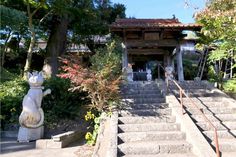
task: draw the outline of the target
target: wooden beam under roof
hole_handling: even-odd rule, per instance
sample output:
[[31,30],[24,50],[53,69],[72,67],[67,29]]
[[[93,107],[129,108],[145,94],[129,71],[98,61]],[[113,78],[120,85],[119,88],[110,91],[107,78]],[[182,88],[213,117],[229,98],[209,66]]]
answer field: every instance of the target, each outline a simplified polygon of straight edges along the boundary
[[154,48],[156,49],[130,49],[126,50],[128,51],[128,54],[140,54],[144,55],[157,54],[164,54],[169,53],[169,51],[164,49]]
[[161,47],[175,47],[180,43],[176,40],[172,39],[165,39],[161,40],[148,41],[138,40],[127,40],[126,44],[127,48],[135,48],[139,47],[140,48],[144,47],[146,48]]

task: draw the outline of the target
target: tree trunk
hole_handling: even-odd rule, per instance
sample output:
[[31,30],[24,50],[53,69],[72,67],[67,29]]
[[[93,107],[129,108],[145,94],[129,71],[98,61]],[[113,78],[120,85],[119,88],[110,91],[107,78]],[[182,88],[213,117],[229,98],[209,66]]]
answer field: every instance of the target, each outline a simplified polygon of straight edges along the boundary
[[67,34],[68,24],[69,24],[68,15],[65,14],[61,16],[60,17],[56,15],[53,16],[52,25],[50,34],[46,49],[47,54],[47,58],[45,60],[43,70],[47,77],[54,77],[58,72],[58,66],[59,68],[58,61],[58,57],[64,53],[66,49]]
[[230,57],[231,55],[230,66],[230,79],[233,78],[233,61],[234,49],[233,51],[232,49],[231,53]]
[[24,68],[24,79],[28,78],[27,77],[27,73],[29,72],[32,60],[33,49],[35,44],[35,32],[32,21],[32,16],[29,16],[29,29],[31,33],[30,45],[28,51],[27,50],[27,55],[26,62]]

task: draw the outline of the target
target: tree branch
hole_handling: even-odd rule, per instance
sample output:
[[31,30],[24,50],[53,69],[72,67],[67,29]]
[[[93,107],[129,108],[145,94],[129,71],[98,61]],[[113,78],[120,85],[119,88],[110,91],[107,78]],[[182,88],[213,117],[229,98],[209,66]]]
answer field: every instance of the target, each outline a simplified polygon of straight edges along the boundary
[[31,15],[33,16],[42,6],[42,3],[40,3],[37,8],[33,11]]
[[31,15],[30,7],[29,0],[27,0],[27,10],[28,16],[32,16]]
[[51,10],[45,15],[44,16],[44,17],[40,19],[40,23],[42,23],[42,22],[47,16],[51,14],[53,10]]

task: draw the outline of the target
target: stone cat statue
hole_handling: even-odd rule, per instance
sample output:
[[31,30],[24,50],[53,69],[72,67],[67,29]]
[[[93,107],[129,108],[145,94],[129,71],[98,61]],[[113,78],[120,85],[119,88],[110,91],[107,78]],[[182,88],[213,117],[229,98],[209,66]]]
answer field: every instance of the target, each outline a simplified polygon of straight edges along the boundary
[[44,119],[44,113],[41,107],[42,98],[46,95],[51,93],[51,92],[50,88],[43,92],[43,88],[42,83],[43,85],[44,80],[42,72],[34,72],[31,74],[32,73],[28,73],[28,82],[30,86],[30,88],[27,94],[27,95],[24,96],[23,103],[22,102],[23,109],[19,118],[19,122],[22,127],[27,128],[37,128],[43,125]]

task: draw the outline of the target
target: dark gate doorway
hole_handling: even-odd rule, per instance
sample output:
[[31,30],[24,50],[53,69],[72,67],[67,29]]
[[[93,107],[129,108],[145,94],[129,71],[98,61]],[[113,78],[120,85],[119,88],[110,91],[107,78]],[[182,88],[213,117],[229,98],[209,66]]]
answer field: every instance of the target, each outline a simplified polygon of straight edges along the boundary
[[128,61],[132,64],[133,74],[133,80],[136,81],[146,81],[147,79],[147,70],[150,69],[151,71],[152,76],[152,80],[159,79],[164,77],[164,71],[157,65],[159,64],[163,65],[164,55],[158,55],[154,54],[156,55],[130,55],[129,57],[130,61]]

